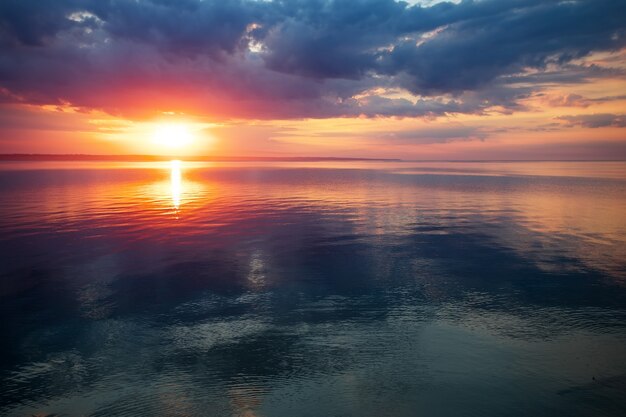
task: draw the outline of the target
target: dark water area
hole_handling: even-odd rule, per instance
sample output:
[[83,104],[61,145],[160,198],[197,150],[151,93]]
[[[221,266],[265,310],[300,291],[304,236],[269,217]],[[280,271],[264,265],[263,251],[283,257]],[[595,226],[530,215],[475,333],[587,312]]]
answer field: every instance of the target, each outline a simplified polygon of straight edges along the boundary
[[626,413],[626,162],[453,163],[193,163],[0,162],[0,415],[181,416],[617,416]]

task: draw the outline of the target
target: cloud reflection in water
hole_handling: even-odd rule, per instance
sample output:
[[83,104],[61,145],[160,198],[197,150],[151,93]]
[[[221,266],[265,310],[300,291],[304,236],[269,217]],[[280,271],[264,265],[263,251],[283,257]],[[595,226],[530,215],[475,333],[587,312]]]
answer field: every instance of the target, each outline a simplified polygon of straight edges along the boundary
[[[208,409],[215,415],[373,415],[456,414],[469,408],[481,415],[501,415],[503,410],[529,416],[550,408],[568,415],[609,414],[625,404],[617,393],[626,378],[624,324],[626,320],[625,244],[626,181],[618,176],[558,175],[560,167],[531,164],[506,165],[499,172],[493,165],[415,166],[355,165],[318,167],[227,164],[207,166],[175,161],[154,167],[0,171],[0,190],[5,198],[0,219],[1,278],[0,326],[2,331],[0,411],[8,416],[45,413],[109,415],[204,414]],[[612,171],[603,163],[592,173]]]

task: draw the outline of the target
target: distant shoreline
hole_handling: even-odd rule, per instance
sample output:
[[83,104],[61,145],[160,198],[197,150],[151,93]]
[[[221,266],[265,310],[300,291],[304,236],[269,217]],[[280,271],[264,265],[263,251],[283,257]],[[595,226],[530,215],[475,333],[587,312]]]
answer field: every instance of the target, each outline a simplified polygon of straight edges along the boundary
[[208,162],[252,162],[256,161],[263,162],[316,162],[339,161],[360,161],[401,162],[401,159],[374,158],[315,157],[254,157],[238,156],[234,157],[220,156],[174,156],[152,155],[100,155],[78,154],[0,154],[0,161],[109,161],[132,162],[152,162],[169,161],[174,159],[178,159],[187,161]]

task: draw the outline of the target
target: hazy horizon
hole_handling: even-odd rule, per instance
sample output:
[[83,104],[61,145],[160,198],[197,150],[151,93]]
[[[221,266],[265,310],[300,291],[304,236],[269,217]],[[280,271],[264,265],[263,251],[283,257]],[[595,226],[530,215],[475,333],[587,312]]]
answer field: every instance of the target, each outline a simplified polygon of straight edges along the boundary
[[317,161],[378,161],[401,162],[619,162],[626,161],[626,158],[622,159],[413,159],[391,158],[340,157],[326,156],[258,156],[236,155],[231,156],[217,155],[187,155],[137,154],[50,154],[28,153],[9,153],[0,155],[0,161],[4,160],[9,161],[15,159],[26,160],[30,159],[37,160],[44,160],[48,158],[55,160],[95,160],[122,159],[126,158],[130,161],[145,159],[152,160],[167,161],[171,159],[178,159],[190,161],[208,161],[213,160],[234,161],[240,161],[244,162],[257,160],[262,161]]

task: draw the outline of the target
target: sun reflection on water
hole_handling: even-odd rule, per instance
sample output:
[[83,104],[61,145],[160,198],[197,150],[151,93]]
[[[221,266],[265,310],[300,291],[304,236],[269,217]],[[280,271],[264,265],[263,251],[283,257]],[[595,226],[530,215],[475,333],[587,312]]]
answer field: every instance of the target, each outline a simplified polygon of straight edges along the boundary
[[170,168],[171,174],[170,173],[171,183],[171,196],[173,205],[176,210],[179,210],[181,202],[182,187],[181,160],[173,160],[169,162],[171,166]]
[[117,188],[115,192],[132,195],[139,198],[136,202],[147,210],[142,210],[141,214],[155,213],[160,215],[173,216],[178,220],[185,210],[188,214],[198,208],[198,204],[206,202],[209,181],[198,180],[196,168],[193,163],[181,160],[162,161],[150,168],[150,178],[141,183],[135,182]]

